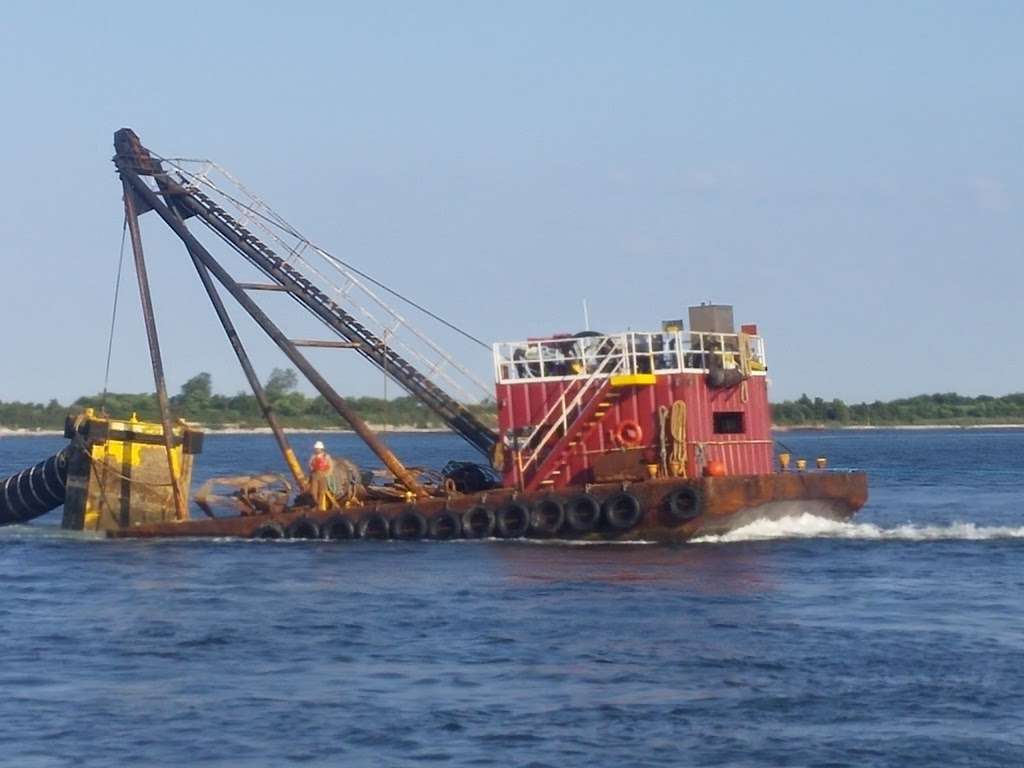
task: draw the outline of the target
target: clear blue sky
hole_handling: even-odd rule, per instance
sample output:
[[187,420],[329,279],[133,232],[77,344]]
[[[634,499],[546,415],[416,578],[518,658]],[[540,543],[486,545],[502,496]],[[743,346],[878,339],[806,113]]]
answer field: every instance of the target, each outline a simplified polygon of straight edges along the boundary
[[[0,191],[0,399],[63,400],[100,389],[121,220],[119,189],[110,161],[113,130],[128,125],[162,155],[211,157],[232,169],[301,228],[339,254],[491,341],[581,328],[580,298],[589,298],[594,326],[608,330],[653,328],[702,300],[734,303],[739,321],[758,322],[767,337],[775,399],[815,394],[858,401],[936,391],[997,394],[1024,389],[1020,307],[1024,301],[1024,5],[1017,2],[597,3],[529,3],[26,3],[6,5],[0,21],[1,139],[5,183]],[[143,220],[171,388],[201,369],[212,373],[217,391],[237,392],[244,384],[185,256],[148,216]],[[111,385],[120,392],[152,389],[132,277],[128,274]],[[341,392],[381,394],[381,380],[349,351],[317,356]],[[252,348],[262,374],[284,360],[262,340]],[[298,335],[316,333],[295,308],[281,322]],[[487,357],[456,343],[457,353],[486,374]]]

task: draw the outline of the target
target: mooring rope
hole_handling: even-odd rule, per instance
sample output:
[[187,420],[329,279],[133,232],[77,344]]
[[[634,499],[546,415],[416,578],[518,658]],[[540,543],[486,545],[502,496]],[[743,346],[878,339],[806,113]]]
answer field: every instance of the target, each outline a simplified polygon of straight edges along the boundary
[[739,335],[739,363],[741,372],[743,376],[740,387],[741,398],[741,402],[745,404],[749,401],[749,395],[748,380],[751,374],[750,336],[742,330]]
[[669,408],[665,406],[659,406],[657,413],[658,415],[659,437],[658,436],[660,468],[663,477],[669,477],[667,441],[667,425],[669,418]]
[[687,478],[687,470],[686,466],[687,458],[686,427],[687,413],[685,401],[677,400],[672,405],[670,417],[670,431],[672,442],[671,462],[674,467],[678,467],[679,476]]

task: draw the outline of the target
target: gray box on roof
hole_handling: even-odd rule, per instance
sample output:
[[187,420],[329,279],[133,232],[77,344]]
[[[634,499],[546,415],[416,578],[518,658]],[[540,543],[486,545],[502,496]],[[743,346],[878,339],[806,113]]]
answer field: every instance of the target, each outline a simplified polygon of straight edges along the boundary
[[694,332],[723,333],[730,334],[734,333],[733,306],[729,305],[704,304],[699,306],[692,306],[688,308],[690,330]]

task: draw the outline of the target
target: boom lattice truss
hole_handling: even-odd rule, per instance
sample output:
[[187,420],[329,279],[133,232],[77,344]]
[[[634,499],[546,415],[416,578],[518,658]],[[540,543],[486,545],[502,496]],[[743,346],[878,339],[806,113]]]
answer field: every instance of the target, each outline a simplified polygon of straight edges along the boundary
[[[270,422],[273,416],[210,278],[211,274],[256,321],[323,396],[349,422],[406,485],[416,485],[400,464],[366,427],[352,422],[353,412],[299,350],[299,346],[350,346],[434,413],[484,455],[491,456],[498,436],[457,399],[472,400],[472,392],[490,394],[486,386],[380,296],[388,289],[310,241],[224,169],[208,161],[165,160],[148,151],[129,128],[115,133],[115,163],[125,188],[126,210],[132,218],[153,209],[184,243]],[[304,342],[288,339],[249,295],[255,290],[278,290],[286,293],[340,338],[338,342]],[[184,222],[189,219],[198,220],[270,280],[269,284],[241,283],[235,280],[195,237]],[[281,252],[273,250],[266,242],[274,243]]]

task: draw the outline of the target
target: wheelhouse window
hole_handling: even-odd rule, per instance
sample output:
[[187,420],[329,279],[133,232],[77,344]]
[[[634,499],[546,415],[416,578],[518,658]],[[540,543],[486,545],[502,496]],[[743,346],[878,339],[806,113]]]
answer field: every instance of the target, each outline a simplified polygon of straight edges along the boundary
[[745,433],[744,416],[743,412],[718,412],[713,414],[713,429],[715,434],[741,434]]

